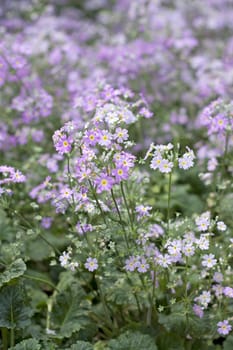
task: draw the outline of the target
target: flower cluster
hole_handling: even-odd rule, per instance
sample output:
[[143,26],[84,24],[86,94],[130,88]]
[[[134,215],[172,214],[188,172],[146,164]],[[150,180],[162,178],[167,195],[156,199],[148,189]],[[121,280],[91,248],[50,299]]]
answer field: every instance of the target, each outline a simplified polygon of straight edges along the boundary
[[170,143],[167,145],[156,145],[156,146],[152,144],[147,154],[152,156],[152,160],[151,161],[150,166],[153,170],[157,170],[157,169],[162,173],[168,173],[172,172],[174,165],[178,163],[178,168],[186,170],[192,167],[193,167],[194,163],[195,156],[193,151],[188,147],[186,147],[188,151],[181,156],[178,156],[174,150],[174,146]]

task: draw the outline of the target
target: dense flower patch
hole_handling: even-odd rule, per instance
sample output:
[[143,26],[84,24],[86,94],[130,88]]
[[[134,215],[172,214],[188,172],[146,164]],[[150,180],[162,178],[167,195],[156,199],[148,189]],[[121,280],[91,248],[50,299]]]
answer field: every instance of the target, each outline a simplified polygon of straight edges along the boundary
[[19,1],[3,1],[0,10],[0,86],[1,90],[0,145],[0,308],[1,349],[63,350],[189,350],[229,350],[233,348],[233,272],[232,268],[233,230],[232,214],[233,202],[233,38],[233,3],[228,0],[186,1],[156,0],[90,0],[79,2],[69,0],[39,1]]

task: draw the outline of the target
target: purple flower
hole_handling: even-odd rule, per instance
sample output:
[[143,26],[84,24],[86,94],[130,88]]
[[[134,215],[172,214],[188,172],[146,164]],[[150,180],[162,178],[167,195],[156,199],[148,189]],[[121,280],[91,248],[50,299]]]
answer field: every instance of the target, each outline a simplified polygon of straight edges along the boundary
[[232,330],[232,326],[230,325],[228,320],[224,320],[222,321],[217,323],[218,329],[219,330],[217,330],[220,335],[225,335],[230,334],[228,333]]
[[101,173],[96,180],[95,183],[97,187],[97,193],[100,193],[104,191],[110,191],[112,189],[114,182],[113,178],[109,176],[105,173]]
[[152,215],[148,212],[153,208],[150,206],[149,206],[140,205],[136,206],[135,210],[138,215],[138,219],[139,218],[147,216],[149,216]]
[[43,217],[41,221],[41,226],[46,229],[49,229],[51,226],[53,219],[50,217]]
[[146,260],[147,259],[143,258],[137,262],[137,268],[138,272],[145,273],[147,270],[148,272],[149,266],[149,265]]
[[68,139],[66,136],[62,136],[58,141],[58,142],[55,143],[55,147],[58,153],[62,155],[66,153],[70,153],[72,149],[72,139],[69,137]]
[[198,318],[203,318],[204,314],[202,307],[196,304],[194,304],[193,309],[194,312],[196,316],[200,317]]
[[132,256],[130,258],[126,260],[125,268],[126,270],[131,272],[135,270],[138,266],[138,259],[139,261],[138,257]]
[[115,178],[116,179],[116,183],[120,183],[122,180],[126,180],[129,176],[128,172],[128,168],[122,165],[123,166],[118,166],[117,168],[112,170],[112,174]]
[[97,270],[98,266],[98,262],[96,258],[93,258],[89,257],[88,259],[87,257],[86,263],[84,265],[87,270],[91,272],[92,272],[96,270]]

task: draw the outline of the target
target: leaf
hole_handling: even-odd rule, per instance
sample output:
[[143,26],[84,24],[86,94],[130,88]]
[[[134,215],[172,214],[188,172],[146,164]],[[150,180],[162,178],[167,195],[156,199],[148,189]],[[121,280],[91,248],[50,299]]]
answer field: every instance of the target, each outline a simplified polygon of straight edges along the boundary
[[83,341],[78,341],[77,343],[72,345],[71,348],[67,348],[66,350],[92,350],[94,349],[91,343]]
[[2,274],[1,272],[0,279],[0,287],[1,287],[5,284],[11,281],[12,279],[20,277],[22,275],[23,275],[27,268],[26,265],[23,260],[19,258],[20,259],[15,260]]
[[228,336],[226,340],[224,341],[223,346],[223,350],[232,350],[233,348],[233,335],[229,335],[231,336]]
[[140,350],[144,349],[149,350],[157,350],[157,347],[153,338],[152,338],[148,335],[137,332],[129,332],[129,331],[121,335],[116,339],[110,341],[108,345],[110,350]]
[[9,285],[11,286],[6,286],[1,289],[0,294],[0,327],[5,327],[10,329],[15,328],[24,328],[30,324],[30,320],[31,312],[30,308],[25,305],[26,303],[27,297],[24,290],[21,285]]
[[33,339],[28,339],[19,343],[15,346],[10,348],[10,350],[40,350],[42,349],[41,346],[37,340]]
[[56,336],[63,337],[71,337],[72,333],[78,331],[88,324],[89,320],[87,316],[88,304],[85,300],[85,293],[78,283],[74,283],[69,286],[63,291],[56,296],[53,305],[53,309],[51,315],[52,329],[56,330]]

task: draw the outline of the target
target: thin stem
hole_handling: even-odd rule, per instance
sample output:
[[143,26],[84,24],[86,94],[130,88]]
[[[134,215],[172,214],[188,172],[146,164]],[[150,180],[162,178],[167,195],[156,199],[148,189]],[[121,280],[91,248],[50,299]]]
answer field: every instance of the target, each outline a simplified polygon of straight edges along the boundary
[[106,225],[107,225],[104,213],[100,204],[97,196],[96,193],[95,189],[93,185],[89,179],[88,181],[90,186],[95,200],[98,207],[101,213],[103,220],[105,224]]
[[122,196],[123,196],[124,203],[126,207],[127,211],[131,226],[132,230],[134,229],[133,225],[133,221],[131,216],[129,208],[125,194],[124,187],[123,188],[123,183],[121,182],[120,184]]
[[61,255],[62,254],[60,250],[57,248],[51,243],[40,233],[37,235],[43,240],[52,248],[56,251],[57,254]]
[[3,346],[3,350],[7,350],[8,348],[8,329],[4,327],[1,328],[2,340]]
[[10,330],[10,346],[13,347],[14,347],[15,339],[14,329],[13,327],[14,321],[14,317],[12,303],[11,306],[11,318],[12,328]]
[[111,193],[113,200],[114,203],[119,217],[121,226],[122,226],[123,231],[125,240],[126,242],[127,248],[129,251],[129,245],[127,236],[124,225],[121,215],[117,202],[115,198],[115,196],[113,191],[111,188]]
[[46,284],[51,286],[52,287],[58,292],[60,292],[58,288],[51,282],[47,280],[37,277],[32,276],[25,274],[24,273],[23,277],[33,280],[40,282],[42,282]]
[[169,174],[168,192],[167,208],[167,233],[169,233],[170,227],[170,208],[171,196],[171,192],[172,176],[172,170]]

